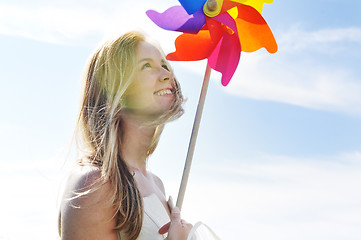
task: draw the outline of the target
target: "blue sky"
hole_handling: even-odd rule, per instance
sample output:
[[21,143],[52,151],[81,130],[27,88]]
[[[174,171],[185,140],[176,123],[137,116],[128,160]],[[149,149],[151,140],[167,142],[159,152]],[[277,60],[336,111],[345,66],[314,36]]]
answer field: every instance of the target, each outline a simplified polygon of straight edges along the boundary
[[[229,86],[221,87],[220,74],[213,71],[207,97],[195,152],[193,166],[183,208],[183,217],[190,222],[202,221],[211,226],[222,239],[272,239],[349,240],[361,238],[361,194],[358,189],[361,183],[361,70],[359,66],[361,49],[361,20],[359,16],[360,2],[356,0],[340,1],[297,1],[275,0],[273,4],[265,4],[263,14],[279,43],[279,51],[271,56],[263,49],[251,54],[242,54],[240,64]],[[1,106],[0,131],[1,160],[0,180],[3,191],[0,207],[0,239],[47,239],[56,237],[57,200],[66,171],[73,161],[75,154],[67,152],[78,110],[80,80],[86,60],[98,44],[107,36],[124,32],[131,29],[142,30],[162,45],[166,53],[174,50],[173,41],[178,34],[157,28],[144,14],[147,9],[164,10],[179,3],[175,0],[165,1],[138,1],[127,4],[122,1],[77,0],[53,1],[0,1],[0,42]],[[166,127],[157,150],[149,160],[149,168],[163,179],[168,194],[176,198],[206,62],[191,62],[172,63],[187,99],[184,116]]]

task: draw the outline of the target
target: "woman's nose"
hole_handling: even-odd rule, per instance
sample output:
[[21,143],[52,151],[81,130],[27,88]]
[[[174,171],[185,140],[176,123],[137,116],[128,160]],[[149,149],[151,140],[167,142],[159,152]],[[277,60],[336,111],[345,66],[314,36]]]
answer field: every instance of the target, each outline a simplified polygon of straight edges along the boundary
[[162,75],[160,77],[160,81],[168,81],[172,79],[173,78],[173,74],[167,70],[165,68],[162,72]]

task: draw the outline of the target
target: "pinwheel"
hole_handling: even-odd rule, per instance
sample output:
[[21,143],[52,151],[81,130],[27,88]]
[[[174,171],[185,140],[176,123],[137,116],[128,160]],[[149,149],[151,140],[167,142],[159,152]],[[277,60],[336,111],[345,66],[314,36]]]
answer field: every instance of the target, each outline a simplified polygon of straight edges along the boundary
[[[236,0],[232,1],[228,0],[217,0],[217,7],[212,11],[208,8],[205,0],[196,1],[186,0],[180,1],[183,6],[174,6],[161,13],[151,10],[147,11],[148,17],[160,27],[167,30],[171,30],[183,32],[175,41],[176,51],[167,55],[167,60],[182,61],[190,61],[208,59],[208,63],[211,68],[222,73],[222,85],[226,86],[231,79],[237,67],[240,57],[240,52],[252,52],[264,47],[269,52],[274,54],[277,50],[277,45],[272,33],[268,25],[259,12],[262,10],[262,3],[266,0]],[[257,7],[257,11],[253,6]]]
[[197,110],[190,143],[177,202],[177,206],[181,208],[190,168],[206,93],[210,75],[210,68],[214,69],[222,74],[221,82],[223,86],[228,85],[238,65],[241,54],[241,51],[246,52],[253,52],[263,47],[270,53],[275,53],[277,50],[277,43],[268,25],[261,14],[264,3],[272,3],[272,0],[179,0],[181,6],[174,6],[161,13],[151,10],[147,10],[148,17],[156,24],[163,29],[182,32],[182,34],[176,38],[175,43],[176,51],[167,55],[166,59],[176,61],[192,61],[208,59],[206,71]]

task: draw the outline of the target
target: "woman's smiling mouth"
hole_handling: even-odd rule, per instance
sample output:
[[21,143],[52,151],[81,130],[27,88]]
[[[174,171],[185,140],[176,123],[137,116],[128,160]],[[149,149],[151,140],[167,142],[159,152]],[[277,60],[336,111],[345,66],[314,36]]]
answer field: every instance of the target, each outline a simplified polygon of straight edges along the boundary
[[154,94],[158,96],[171,95],[173,95],[173,93],[171,89],[163,89],[156,91]]

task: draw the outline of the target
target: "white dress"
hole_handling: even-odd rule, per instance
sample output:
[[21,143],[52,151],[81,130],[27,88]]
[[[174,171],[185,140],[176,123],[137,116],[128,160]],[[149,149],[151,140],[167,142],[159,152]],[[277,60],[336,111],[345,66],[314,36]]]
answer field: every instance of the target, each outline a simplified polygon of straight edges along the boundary
[[[158,230],[164,225],[170,221],[169,215],[163,205],[159,198],[154,194],[152,194],[143,198],[143,202],[144,214],[142,228],[139,236],[136,240],[164,240],[167,234],[162,235],[158,233]],[[120,231],[118,234],[118,240],[125,239],[121,237],[122,235]]]
[[[169,215],[168,214],[159,198],[154,194],[152,194],[143,198],[144,215],[142,228],[139,236],[136,240],[163,240],[166,238],[167,234],[162,235],[158,233],[158,230],[164,225],[170,221]],[[194,225],[187,239],[188,240],[220,240],[212,230],[206,225],[200,222],[199,222]],[[122,235],[120,231],[118,234],[118,240],[123,240]]]

